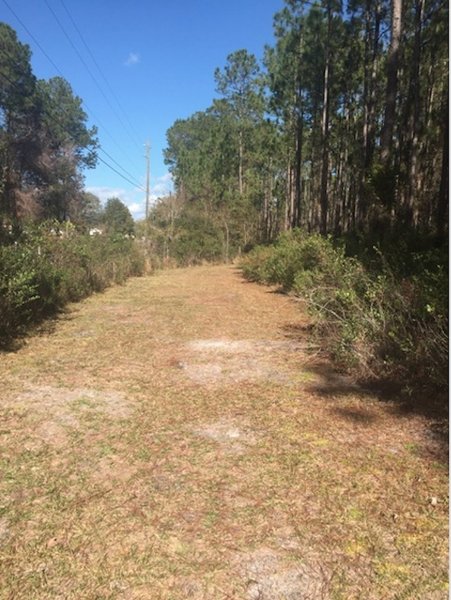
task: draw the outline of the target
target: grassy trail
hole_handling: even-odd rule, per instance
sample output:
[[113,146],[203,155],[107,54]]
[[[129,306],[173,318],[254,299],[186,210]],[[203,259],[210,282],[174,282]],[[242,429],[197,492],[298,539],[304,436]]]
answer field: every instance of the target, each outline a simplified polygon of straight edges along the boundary
[[74,306],[45,332],[35,336],[16,352],[0,355],[0,599],[205,599],[293,600],[325,598],[342,599],[439,599],[448,597],[447,474],[444,452],[425,417],[408,413],[339,377],[308,349],[308,331],[299,304],[260,286],[244,282],[232,267],[203,267],[162,272],[152,277],[135,279]]

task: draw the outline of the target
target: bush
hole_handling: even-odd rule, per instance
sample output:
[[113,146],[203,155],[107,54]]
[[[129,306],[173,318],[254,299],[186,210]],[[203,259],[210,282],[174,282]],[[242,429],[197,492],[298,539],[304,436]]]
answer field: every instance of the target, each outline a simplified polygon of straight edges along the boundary
[[80,235],[71,232],[63,238],[51,231],[50,226],[42,226],[24,234],[15,242],[5,246],[0,246],[0,342],[6,343],[10,339],[28,327],[32,322],[36,322],[60,309],[69,302],[77,301],[114,283],[122,283],[130,276],[143,274],[144,268],[144,259],[133,241],[122,236],[109,237]]
[[18,248],[14,246],[0,247],[0,339],[4,338],[11,332],[17,330],[19,324],[29,322],[33,313],[33,305],[38,297],[38,284],[36,278],[35,257],[29,248]]
[[447,385],[448,365],[447,269],[441,251],[425,251],[407,258],[415,266],[410,276],[402,276],[391,267],[389,261],[378,251],[378,261],[372,261],[373,269],[369,269],[358,258],[346,256],[344,248],[330,239],[297,231],[283,235],[275,246],[254,249],[242,262],[243,274],[249,279],[269,284],[279,284],[284,291],[291,291],[304,299],[314,319],[317,333],[322,334],[323,343],[339,364],[355,370],[363,377],[403,377],[406,382],[410,379],[421,380],[442,388]]
[[261,283],[268,283],[269,278],[268,276],[267,267],[269,259],[271,258],[275,251],[275,246],[255,246],[250,253],[243,257],[240,263],[240,267],[246,279]]
[[208,220],[197,215],[188,215],[181,216],[176,222],[177,233],[170,247],[171,256],[175,259],[178,265],[182,266],[186,266],[202,264],[206,262],[219,262],[222,258],[222,254],[221,231]]

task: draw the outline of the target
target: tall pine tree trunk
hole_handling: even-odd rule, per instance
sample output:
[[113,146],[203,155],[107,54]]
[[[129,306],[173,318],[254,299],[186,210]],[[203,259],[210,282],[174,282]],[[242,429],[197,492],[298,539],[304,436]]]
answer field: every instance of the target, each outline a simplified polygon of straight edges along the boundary
[[287,179],[286,182],[286,197],[285,204],[284,227],[284,231],[288,231],[291,227],[291,223],[292,191],[293,187],[292,182],[292,177],[293,173],[290,155],[288,158],[286,174]]
[[239,193],[241,197],[243,194],[243,156],[244,152],[243,147],[243,133],[241,128],[240,127],[239,134],[239,171],[238,176],[239,174]]
[[301,115],[297,115],[296,128],[296,148],[295,181],[295,212],[293,225],[298,228],[301,224],[302,210],[302,156],[303,130],[303,120],[302,107],[301,110]]
[[320,200],[321,212],[320,231],[324,236],[327,232],[328,214],[328,184],[329,150],[329,89],[330,67],[330,58],[329,43],[331,16],[330,3],[328,3],[328,38],[326,42],[326,58],[324,72],[323,106],[322,115],[321,129],[322,137],[322,150],[321,173],[321,181]]
[[420,122],[420,87],[421,83],[420,74],[421,50],[421,33],[424,8],[424,0],[416,0],[415,15],[415,28],[414,45],[412,61],[412,70],[410,82],[409,98],[411,102],[411,110],[409,126],[410,148],[409,182],[406,203],[406,215],[409,224],[416,225],[418,218],[418,158],[419,144]]
[[376,92],[378,72],[378,65],[379,41],[381,18],[381,7],[379,1],[376,0],[374,10],[374,29],[372,43],[370,81],[369,97],[368,116],[368,126],[367,145],[365,149],[365,169],[367,173],[372,163],[375,141],[376,117]]
[[384,164],[388,164],[391,153],[396,112],[396,105],[398,86],[398,72],[400,57],[400,48],[402,24],[402,0],[392,0],[391,33],[391,38],[387,61],[387,76],[386,99],[384,122],[381,134],[381,159]]
[[445,86],[442,108],[442,112],[444,121],[444,126],[442,146],[442,159],[440,183],[438,202],[435,216],[437,231],[440,238],[445,238],[447,229],[449,206],[449,117],[449,109],[448,86]]
[[296,64],[295,86],[296,106],[296,140],[295,145],[296,149],[295,158],[295,212],[294,227],[300,227],[303,216],[302,213],[302,158],[304,109],[303,100],[302,77],[301,73],[302,59],[303,30],[301,26],[299,30],[299,36],[297,48],[298,54]]

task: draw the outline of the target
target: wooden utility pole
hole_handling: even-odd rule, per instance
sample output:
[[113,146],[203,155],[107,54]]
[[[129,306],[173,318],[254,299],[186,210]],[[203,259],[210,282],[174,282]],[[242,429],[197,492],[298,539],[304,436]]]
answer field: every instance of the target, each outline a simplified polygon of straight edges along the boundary
[[150,186],[150,144],[148,141],[145,146],[146,148],[146,152],[145,156],[146,160],[146,194],[145,217],[145,237],[147,242],[148,236],[148,232],[149,226],[148,222],[149,216],[149,208]]

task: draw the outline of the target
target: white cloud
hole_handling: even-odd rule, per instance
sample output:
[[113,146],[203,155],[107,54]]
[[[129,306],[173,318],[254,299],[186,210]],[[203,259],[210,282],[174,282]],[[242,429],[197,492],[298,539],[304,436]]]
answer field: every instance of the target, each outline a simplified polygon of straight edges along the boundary
[[163,197],[172,193],[173,189],[173,184],[172,175],[168,172],[162,176],[157,178],[155,182],[151,186],[151,199],[155,200],[160,197]]
[[[108,199],[115,197],[120,199],[129,209],[134,219],[137,220],[144,218],[145,214],[145,193],[142,189],[138,188],[129,189],[104,186],[88,186],[86,191],[96,195],[104,206]],[[151,205],[159,198],[169,195],[173,191],[172,178],[171,174],[167,172],[162,176],[151,181],[150,194],[150,201]]]
[[125,203],[129,192],[122,188],[115,188],[104,186],[92,186],[86,188],[86,191],[91,193],[97,196],[101,201],[104,205],[108,199],[113,198],[118,198]]
[[129,209],[135,219],[142,218],[144,213],[143,201],[141,201],[142,191],[137,189],[131,190],[127,190],[123,188],[116,188],[104,186],[92,186],[86,188],[86,191],[95,194],[101,201],[104,206],[108,199],[113,198],[119,198]]
[[132,66],[139,63],[140,61],[140,57],[139,53],[131,52],[130,52],[127,58],[124,62],[125,67],[126,66]]
[[135,202],[130,203],[132,204],[128,204],[128,207],[131,213],[134,217],[135,218],[140,218],[142,217],[143,209],[143,203]]

